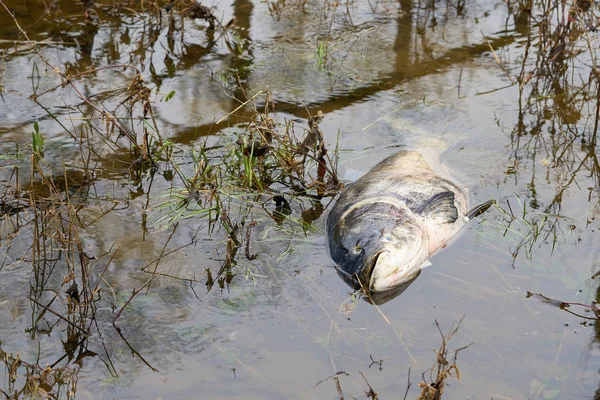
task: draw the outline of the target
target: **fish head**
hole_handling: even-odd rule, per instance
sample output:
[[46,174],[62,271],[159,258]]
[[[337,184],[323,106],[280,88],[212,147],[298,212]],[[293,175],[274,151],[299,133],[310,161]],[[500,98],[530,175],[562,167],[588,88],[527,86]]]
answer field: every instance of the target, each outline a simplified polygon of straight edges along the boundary
[[379,202],[357,207],[346,214],[337,224],[330,247],[332,257],[338,265],[338,272],[345,281],[357,289],[361,288],[369,292],[379,292],[389,290],[414,279],[429,256],[429,247],[427,230],[421,221],[409,210],[404,207],[384,202]]

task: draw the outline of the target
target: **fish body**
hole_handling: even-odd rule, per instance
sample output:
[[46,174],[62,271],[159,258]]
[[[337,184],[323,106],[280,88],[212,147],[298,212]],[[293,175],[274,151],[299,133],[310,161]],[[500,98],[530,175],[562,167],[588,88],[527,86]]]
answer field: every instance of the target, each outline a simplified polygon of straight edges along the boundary
[[471,217],[484,211],[492,203],[483,205],[469,213],[466,192],[452,181],[435,173],[420,152],[412,151],[401,151],[385,159],[351,185],[342,193],[328,216],[327,231],[329,252],[341,277],[356,289],[362,288],[372,293],[387,291],[414,280],[422,268],[427,265],[429,257],[445,246],[465,225]]

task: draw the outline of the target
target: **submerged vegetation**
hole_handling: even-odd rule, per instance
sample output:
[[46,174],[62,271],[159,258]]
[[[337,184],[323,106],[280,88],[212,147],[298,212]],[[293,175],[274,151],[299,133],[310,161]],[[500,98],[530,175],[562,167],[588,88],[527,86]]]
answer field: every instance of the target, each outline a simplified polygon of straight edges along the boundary
[[[600,73],[596,32],[600,24],[594,3],[586,1],[537,0],[501,3],[514,25],[514,34],[485,35],[477,42],[443,52],[435,42],[440,30],[451,32],[453,23],[465,23],[474,4],[462,1],[370,1],[359,14],[351,2],[270,1],[266,3],[237,0],[230,12],[189,0],[102,3],[88,0],[76,5],[62,1],[22,3],[0,0],[3,27],[0,31],[0,96],[8,99],[0,134],[10,139],[1,143],[0,266],[0,357],[5,367],[4,398],[75,398],[83,380],[79,374],[92,359],[103,367],[106,386],[126,376],[119,364],[130,358],[153,373],[165,369],[147,346],[154,345],[169,355],[174,342],[188,340],[202,348],[234,341],[241,329],[217,333],[210,343],[203,340],[215,327],[188,318],[187,295],[191,294],[209,315],[208,292],[226,295],[240,283],[236,297],[218,304],[255,322],[263,317],[250,306],[263,302],[264,308],[297,323],[288,335],[293,338],[310,331],[300,310],[304,297],[318,305],[318,320],[328,320],[327,334],[307,341],[327,350],[337,373],[336,363],[352,365],[342,339],[361,337],[370,327],[352,322],[358,294],[332,301],[330,290],[316,279],[328,261],[316,260],[310,245],[323,239],[319,224],[329,205],[344,185],[341,171],[345,144],[343,121],[328,122],[335,113],[380,96],[394,99],[392,112],[377,110],[377,118],[384,119],[422,96],[402,85],[475,58],[490,56],[505,86],[476,96],[492,96],[510,87],[518,91],[517,119],[495,121],[509,142],[504,173],[494,178],[496,186],[524,183],[524,192],[498,196],[495,212],[476,228],[482,242],[510,259],[510,266],[519,272],[521,260],[555,257],[563,245],[595,240],[588,230],[596,229],[600,186],[597,134],[600,117]],[[454,353],[446,347],[461,323],[444,335],[436,321],[442,342],[433,368],[409,397],[410,371],[404,398],[440,399],[448,378],[460,376]],[[278,40],[270,46],[255,43],[262,33],[251,31],[252,10],[261,6]],[[557,301],[539,294],[535,296],[568,311],[584,307],[577,317],[596,325],[600,311],[595,303]],[[389,20],[397,24],[391,67],[371,58],[388,39],[382,32]],[[178,312],[186,322],[166,340],[145,327],[158,321],[176,326]],[[574,191],[586,192],[584,217],[564,206]],[[227,358],[266,384],[275,385],[232,351]],[[290,296],[279,280],[306,279],[314,279]],[[539,383],[530,397],[552,399],[562,392]],[[364,381],[352,382],[369,398],[383,397],[363,374]],[[408,354],[407,365],[418,365],[402,335],[393,327],[394,338]],[[561,272],[566,287],[581,290],[581,277]],[[31,346],[22,354],[14,350],[14,338],[26,335]],[[390,355],[377,333],[364,339],[373,347]],[[300,298],[286,313],[276,307],[285,296]],[[283,31],[297,29],[296,17],[306,26],[293,34],[303,39],[298,45]],[[356,140],[359,149],[377,146],[371,135]],[[344,399],[342,372],[333,377],[337,394]],[[466,97],[461,67],[457,84],[459,99]],[[205,85],[192,88],[177,83],[185,78]],[[313,97],[301,98],[303,84],[310,85]],[[62,348],[48,355],[47,342]],[[386,325],[393,326],[384,313],[375,306]],[[27,132],[27,140],[10,135],[14,132]],[[123,228],[134,220],[140,230]],[[258,287],[254,293],[244,292],[245,285]],[[544,278],[550,267],[532,275]],[[142,235],[141,241],[130,240],[131,233]],[[29,284],[12,286],[19,279]],[[388,146],[401,146],[395,138]],[[310,248],[298,254],[301,244]]]
[[[0,272],[15,269],[20,264],[30,264],[32,269],[29,294],[32,316],[27,331],[33,340],[63,326],[67,329],[64,355],[46,366],[40,365],[40,353],[37,363],[0,350],[0,355],[8,372],[3,393],[6,398],[75,398],[78,370],[86,357],[100,357],[112,377],[119,377],[103,338],[100,347],[90,342],[90,337],[102,334],[109,322],[134,356],[154,371],[159,371],[130,344],[118,321],[137,294],[148,293],[156,277],[187,281],[192,288],[199,281],[159,272],[162,258],[197,242],[198,231],[188,243],[167,252],[167,247],[180,222],[191,218],[203,221],[209,235],[220,238],[215,246],[226,248],[219,270],[206,269],[206,287],[209,291],[215,283],[224,290],[235,276],[245,273],[236,269],[240,254],[251,261],[257,257],[251,253],[252,229],[267,216],[276,227],[284,223],[307,230],[324,209],[321,201],[334,195],[342,186],[337,176],[337,153],[329,153],[319,126],[324,116],[321,112],[307,118],[307,128],[299,128],[294,120],[279,122],[272,118],[273,104],[269,91],[261,91],[243,100],[231,114],[242,109],[249,109],[249,120],[232,125],[220,134],[202,140],[199,145],[180,146],[161,133],[154,114],[154,102],[168,102],[177,96],[176,90],[162,95],[159,85],[146,83],[139,68],[131,64],[115,64],[84,70],[58,66],[42,53],[39,43],[31,39],[18,21],[14,19],[19,35],[58,82],[47,89],[34,86],[30,98],[46,112],[76,144],[76,157],[58,163],[47,157],[56,157],[45,145],[45,134],[37,121],[33,125],[29,158],[17,146],[9,179],[1,196],[2,214],[1,246],[3,254]],[[110,265],[123,249],[114,245],[104,254],[87,254],[80,231],[91,228],[114,210],[121,209],[141,194],[148,194],[141,214],[144,234],[164,228],[172,230],[158,258],[139,270],[149,275],[128,297],[117,296],[120,290],[109,285]],[[159,30],[163,28],[162,15],[167,10],[166,34],[171,39],[183,33],[186,20],[199,19],[207,22],[206,32],[211,47],[220,41],[235,55],[242,52],[243,42],[236,36],[231,23],[224,25],[209,8],[195,2],[175,1],[163,8],[156,4],[146,5]],[[96,183],[107,172],[101,165],[112,159],[121,165],[110,174],[128,177],[131,195],[123,197],[98,193]],[[108,70],[130,75],[129,82],[125,87],[109,87],[96,93],[85,92],[81,87],[87,78]],[[64,104],[60,113],[53,113],[43,101],[57,92],[69,99],[72,94],[73,104]],[[151,199],[153,182],[159,175],[171,186]],[[86,24],[97,24],[98,7],[92,1],[85,12]],[[114,313],[112,319],[98,318],[97,313],[111,305]],[[300,217],[292,215],[291,203],[302,208]],[[123,4],[101,10],[106,13],[119,12]],[[48,10],[46,17],[63,18],[56,10]],[[34,71],[39,81],[39,66]]]
[[[235,269],[241,253],[250,262],[258,256],[251,254],[252,228],[268,217],[276,227],[285,223],[306,232],[324,209],[321,201],[336,194],[342,186],[336,174],[337,154],[328,154],[319,124],[325,116],[320,112],[308,118],[306,129],[299,129],[293,121],[277,122],[269,116],[273,106],[267,91],[261,112],[254,101],[262,91],[242,103],[239,108],[250,107],[253,111],[251,120],[236,125],[209,141],[184,149],[161,136],[154,120],[149,90],[137,70],[129,87],[111,93],[110,100],[119,105],[110,113],[106,106],[80,94],[71,77],[64,78],[91,108],[91,116],[78,109],[86,122],[77,129],[62,126],[78,143],[78,164],[64,165],[57,174],[55,164],[45,158],[43,133],[36,121],[32,135],[30,163],[26,164],[27,157],[19,157],[0,201],[3,209],[2,241],[3,259],[0,271],[15,268],[17,264],[28,263],[32,266],[29,300],[32,308],[32,324],[26,329],[33,339],[40,335],[47,335],[65,322],[67,331],[66,354],[47,367],[22,360],[19,355],[0,353],[8,371],[8,385],[2,393],[8,398],[32,397],[75,398],[78,369],[85,357],[96,357],[100,349],[90,349],[89,338],[105,329],[95,314],[111,299],[121,307],[114,309],[113,327],[135,356],[152,370],[158,372],[128,341],[116,321],[139,293],[147,293],[156,277],[186,280],[192,286],[199,281],[158,272],[158,267],[163,257],[197,243],[197,232],[189,243],[167,252],[167,246],[180,223],[191,218],[205,223],[209,236],[221,237],[216,247],[225,247],[225,257],[217,271],[206,268],[206,288],[210,291],[216,282],[223,291],[235,276],[245,272]],[[91,159],[102,156],[94,150],[99,142],[110,145],[117,153],[127,149],[127,165],[119,172],[129,176],[130,184],[150,194],[155,176],[160,175],[172,185],[152,202],[149,195],[144,207],[142,224],[145,233],[165,227],[172,231],[159,257],[140,269],[150,276],[126,298],[119,300],[106,278],[112,261],[121,249],[112,247],[106,254],[87,255],[79,231],[92,227],[106,215],[126,204],[128,200],[93,195],[95,178],[100,174]],[[105,350],[103,361],[112,376],[120,376]],[[298,217],[292,215],[292,202],[309,205]],[[138,110],[143,113],[139,132],[130,124]],[[18,378],[21,373],[26,377],[20,388]],[[67,304],[59,301],[65,293]],[[41,95],[34,95],[34,101],[39,102]],[[131,199],[138,197],[131,191]],[[29,171],[23,179],[23,170]]]

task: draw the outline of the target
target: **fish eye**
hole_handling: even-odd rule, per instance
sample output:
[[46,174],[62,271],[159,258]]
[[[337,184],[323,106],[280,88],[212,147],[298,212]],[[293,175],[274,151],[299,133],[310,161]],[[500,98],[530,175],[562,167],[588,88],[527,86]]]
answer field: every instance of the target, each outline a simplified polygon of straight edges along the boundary
[[362,254],[364,250],[361,245],[357,243],[352,250],[352,251],[354,255],[358,255]]

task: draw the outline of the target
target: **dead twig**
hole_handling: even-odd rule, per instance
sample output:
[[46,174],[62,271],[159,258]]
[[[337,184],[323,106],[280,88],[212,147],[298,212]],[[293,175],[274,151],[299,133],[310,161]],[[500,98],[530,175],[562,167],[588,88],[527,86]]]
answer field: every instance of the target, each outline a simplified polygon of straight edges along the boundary
[[369,389],[369,391],[364,393],[368,396],[367,397],[373,400],[378,400],[378,394],[371,386],[366,378],[363,373],[359,371],[360,375],[362,376],[366,383]]
[[403,400],[406,400],[409,392],[410,388],[412,385],[410,381],[410,377],[411,369],[410,366],[408,370],[407,385],[406,390],[404,395]]
[[79,330],[83,333],[89,336],[92,334],[87,330],[86,329],[79,326],[74,323],[56,312],[30,297],[28,297],[30,301],[34,302],[34,303],[43,308],[47,311],[61,319],[66,322],[73,327]]
[[[460,380],[460,373],[456,362],[458,353],[472,344],[469,344],[455,350],[452,358],[449,362],[448,355],[447,344],[458,330],[464,318],[464,315],[458,323],[448,334],[444,335],[436,319],[435,323],[440,334],[442,342],[438,350],[434,350],[436,353],[436,362],[430,370],[430,376],[429,383],[425,376],[424,372],[422,376],[424,380],[417,385],[423,389],[417,400],[440,400],[445,386],[445,380],[449,377],[454,377]],[[435,378],[432,377],[435,370]]]
[[496,62],[501,69],[510,80],[513,85],[515,84],[514,80],[513,79],[509,73],[504,67],[501,63],[495,51],[483,31],[480,31],[484,39],[488,45],[494,57]]

